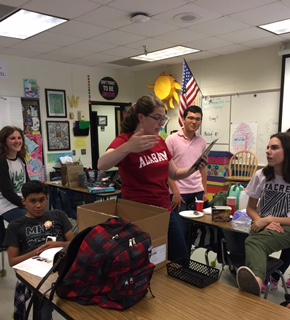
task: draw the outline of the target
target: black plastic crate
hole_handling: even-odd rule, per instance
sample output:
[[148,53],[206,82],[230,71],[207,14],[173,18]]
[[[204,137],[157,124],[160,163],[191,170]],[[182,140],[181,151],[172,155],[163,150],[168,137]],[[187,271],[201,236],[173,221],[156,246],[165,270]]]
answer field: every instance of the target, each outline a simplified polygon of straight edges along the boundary
[[167,264],[167,269],[168,275],[193,285],[199,288],[203,288],[218,280],[219,274],[219,270],[215,268],[209,266],[189,259],[181,259]]

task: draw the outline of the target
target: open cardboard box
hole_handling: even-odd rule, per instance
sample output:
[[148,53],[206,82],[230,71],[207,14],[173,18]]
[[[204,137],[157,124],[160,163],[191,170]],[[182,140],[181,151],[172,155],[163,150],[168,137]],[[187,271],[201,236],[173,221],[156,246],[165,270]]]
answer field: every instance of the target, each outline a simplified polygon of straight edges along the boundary
[[160,207],[152,206],[126,200],[118,199],[118,201],[112,200],[98,202],[82,205],[77,208],[78,229],[81,231],[87,227],[103,223],[113,216],[117,216],[125,218],[139,226],[142,230],[148,232],[151,236],[153,248],[150,261],[156,265],[156,269],[166,265],[168,249],[167,241],[167,237],[170,215],[170,211]]

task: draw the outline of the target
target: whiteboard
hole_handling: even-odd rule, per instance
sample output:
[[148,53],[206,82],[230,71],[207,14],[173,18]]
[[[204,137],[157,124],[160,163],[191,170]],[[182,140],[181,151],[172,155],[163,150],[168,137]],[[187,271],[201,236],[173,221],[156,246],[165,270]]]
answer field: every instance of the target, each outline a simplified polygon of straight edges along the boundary
[[280,91],[271,91],[269,92],[260,92],[221,97],[213,97],[206,101],[204,98],[202,102],[203,120],[201,130],[201,134],[209,144],[213,139],[218,138],[219,139],[213,150],[228,151],[234,152],[234,150],[230,150],[231,140],[233,136],[233,132],[231,132],[231,128],[235,128],[239,124],[245,123],[252,127],[257,124],[257,131],[255,145],[255,153],[258,159],[259,165],[267,165],[265,152],[270,136],[278,131],[279,107]]
[[257,122],[257,130],[256,153],[257,158],[260,165],[267,165],[266,156],[266,149],[270,136],[278,131],[279,103],[280,95],[280,91],[275,91],[271,92],[267,92],[234,96],[232,96],[231,115],[231,123],[245,122],[248,123],[253,122]]
[[209,144],[213,140],[217,138],[219,139],[217,144],[229,144],[230,124],[231,96],[227,96],[225,97],[215,97],[208,100],[203,99],[202,103],[203,119],[201,130],[201,134]]

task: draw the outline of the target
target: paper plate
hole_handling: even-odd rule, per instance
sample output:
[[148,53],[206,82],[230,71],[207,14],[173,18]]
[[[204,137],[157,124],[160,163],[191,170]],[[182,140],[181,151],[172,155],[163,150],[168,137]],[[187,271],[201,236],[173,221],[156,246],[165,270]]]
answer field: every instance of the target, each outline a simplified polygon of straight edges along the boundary
[[193,213],[195,211],[191,210],[185,210],[187,211],[183,211],[179,212],[180,215],[187,218],[198,218],[203,216],[204,214],[205,213],[199,212],[198,211],[198,215],[197,215]]

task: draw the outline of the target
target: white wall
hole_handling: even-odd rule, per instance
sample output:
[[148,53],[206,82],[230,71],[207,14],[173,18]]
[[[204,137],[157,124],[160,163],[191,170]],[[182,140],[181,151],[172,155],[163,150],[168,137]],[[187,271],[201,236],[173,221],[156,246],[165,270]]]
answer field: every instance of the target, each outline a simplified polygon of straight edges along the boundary
[[[202,91],[203,95],[207,96],[222,95],[265,90],[279,89],[281,80],[282,57],[278,55],[279,46],[274,46],[241,52],[202,60],[192,61],[188,61],[189,66]],[[137,96],[154,92],[146,87],[147,83],[152,84],[162,71],[171,74],[182,85],[182,68],[183,58],[180,58],[180,64],[171,66],[165,66],[157,69],[136,73],[136,92]],[[171,119],[168,125],[168,131],[180,128],[177,122],[178,117],[176,108],[175,110],[170,109],[169,114]]]
[[[33,59],[0,55],[0,63],[7,66],[7,78],[0,78],[0,96],[24,97],[23,79],[36,79],[40,89],[40,101],[42,130],[44,145],[44,152],[45,164],[47,157],[46,158],[47,151],[46,120],[70,120],[71,142],[71,146],[72,150],[76,150],[76,159],[80,158],[85,167],[91,167],[90,135],[87,139],[87,155],[81,155],[79,150],[75,148],[75,140],[72,130],[74,121],[77,120],[77,111],[84,111],[86,120],[89,120],[88,94],[87,75],[90,75],[91,83],[91,100],[100,101],[105,101],[99,93],[98,85],[101,78],[108,76],[112,77],[117,81],[119,88],[119,93],[114,102],[127,102],[135,99],[134,95],[135,91],[134,74],[128,72],[81,66],[67,64]],[[79,96],[79,108],[70,108],[67,100],[67,114],[69,118],[69,112],[73,112],[75,120],[71,120],[62,118],[47,118],[44,88],[53,89],[61,89],[65,90],[67,96]],[[47,164],[47,173],[54,170],[52,168],[56,164]]]
[[[55,89],[65,89],[67,96],[80,96],[79,109],[72,109],[68,106],[68,113],[73,111],[77,118],[77,110],[85,111],[85,118],[88,119],[88,98],[87,75],[91,76],[91,100],[105,101],[100,95],[98,89],[99,80],[103,77],[109,76],[115,79],[119,86],[119,95],[113,102],[130,102],[145,94],[154,92],[145,85],[152,84],[162,71],[173,75],[181,85],[182,79],[182,57],[179,65],[166,66],[133,73],[126,70],[117,71],[51,62],[25,58],[0,55],[0,62],[7,64],[7,78],[0,78],[0,95],[22,97],[24,94],[23,79],[36,79],[40,88],[40,104],[42,112],[41,117],[43,131],[45,160],[47,151],[46,144],[46,110],[44,88]],[[196,79],[204,95],[221,95],[280,88],[282,58],[278,55],[279,46],[258,49],[207,59],[188,62],[192,72]],[[90,137],[88,137],[88,151],[86,156],[80,156],[80,150],[77,150],[76,158],[80,158],[85,166],[91,166]],[[168,111],[171,118],[168,127],[168,131],[179,128],[177,121],[177,109]],[[72,129],[74,120],[70,120],[72,149],[75,149]],[[53,165],[48,165],[49,172]],[[52,117],[48,120],[57,120]]]

